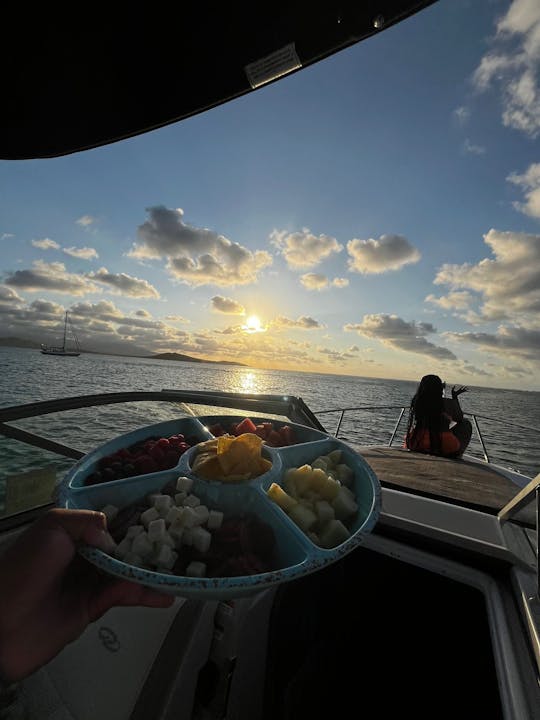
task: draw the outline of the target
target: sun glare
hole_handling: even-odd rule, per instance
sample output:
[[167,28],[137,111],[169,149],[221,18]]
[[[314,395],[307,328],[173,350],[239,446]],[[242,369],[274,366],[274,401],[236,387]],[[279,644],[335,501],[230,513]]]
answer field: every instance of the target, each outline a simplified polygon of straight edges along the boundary
[[252,315],[247,318],[243,328],[246,332],[250,333],[254,333],[264,331],[260,320],[258,316]]

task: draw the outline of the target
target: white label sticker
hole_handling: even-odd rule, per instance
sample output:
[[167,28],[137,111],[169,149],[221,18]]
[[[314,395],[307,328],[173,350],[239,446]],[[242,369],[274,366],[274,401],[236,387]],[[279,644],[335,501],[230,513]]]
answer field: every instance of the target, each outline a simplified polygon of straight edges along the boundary
[[56,482],[56,469],[52,466],[6,477],[6,487],[5,508],[3,514],[0,510],[0,515],[10,515],[52,502],[52,496]]
[[303,66],[302,65],[296,52],[294,43],[291,43],[261,59],[249,64],[245,66],[245,71],[251,86],[254,89],[290,72]]

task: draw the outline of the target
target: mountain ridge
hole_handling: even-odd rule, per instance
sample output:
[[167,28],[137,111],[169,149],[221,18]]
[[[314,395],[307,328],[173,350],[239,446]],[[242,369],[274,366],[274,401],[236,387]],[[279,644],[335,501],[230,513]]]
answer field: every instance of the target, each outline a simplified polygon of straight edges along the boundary
[[[247,366],[243,363],[232,361],[203,359],[179,353],[170,352],[141,354],[145,351],[141,348],[136,348],[135,352],[117,352],[102,350],[89,350],[81,349],[81,354],[99,354],[112,355],[122,357],[132,357],[148,359],[180,361],[199,363],[204,363],[239,366]],[[34,341],[22,338],[10,337],[0,337],[0,347],[17,347],[29,349],[40,349],[41,345]]]

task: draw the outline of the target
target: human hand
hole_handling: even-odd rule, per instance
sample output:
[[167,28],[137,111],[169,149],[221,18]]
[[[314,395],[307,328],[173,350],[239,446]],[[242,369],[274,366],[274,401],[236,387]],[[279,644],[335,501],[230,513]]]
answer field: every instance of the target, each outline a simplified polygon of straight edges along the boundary
[[170,607],[174,600],[172,596],[161,594],[133,582],[116,580],[101,573],[75,552],[79,543],[85,543],[110,552],[113,541],[106,529],[106,518],[103,513],[86,510],[53,509],[40,518],[10,546],[0,558],[0,673],[9,681],[19,680],[30,674],[57,655],[65,646],[80,636],[88,624],[96,620],[113,606],[144,606],[160,608]]
[[452,398],[455,399],[461,394],[467,391],[467,387],[463,386],[458,387],[454,386],[453,385],[451,392]]

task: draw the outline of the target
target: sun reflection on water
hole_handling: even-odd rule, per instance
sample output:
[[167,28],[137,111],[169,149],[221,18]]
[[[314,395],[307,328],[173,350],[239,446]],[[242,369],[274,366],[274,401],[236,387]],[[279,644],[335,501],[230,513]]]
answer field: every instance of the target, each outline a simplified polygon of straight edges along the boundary
[[241,385],[241,391],[248,393],[255,393],[259,392],[259,383],[256,381],[258,380],[254,372],[246,372],[242,374],[240,379]]

